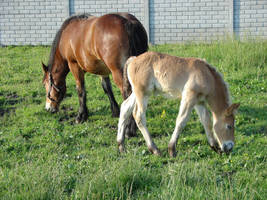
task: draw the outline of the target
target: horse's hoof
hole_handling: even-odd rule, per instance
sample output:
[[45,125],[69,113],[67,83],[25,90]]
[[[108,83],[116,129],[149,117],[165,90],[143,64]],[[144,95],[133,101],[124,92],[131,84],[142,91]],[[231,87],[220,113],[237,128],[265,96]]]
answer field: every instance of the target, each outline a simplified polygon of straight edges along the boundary
[[86,121],[88,118],[88,114],[84,113],[86,114],[80,114],[76,117],[76,121],[75,121],[78,125],[78,123],[82,123]]
[[116,112],[112,112],[112,117],[115,118],[119,118],[120,114],[120,112],[118,111],[114,111]]

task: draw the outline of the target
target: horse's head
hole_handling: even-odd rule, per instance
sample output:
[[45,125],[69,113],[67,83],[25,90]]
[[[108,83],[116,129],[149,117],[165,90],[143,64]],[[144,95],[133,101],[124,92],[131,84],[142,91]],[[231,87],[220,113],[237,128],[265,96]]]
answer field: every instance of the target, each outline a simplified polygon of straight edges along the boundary
[[65,78],[64,80],[60,80],[60,76],[59,78],[56,74],[52,75],[52,73],[48,70],[48,66],[42,63],[43,71],[44,72],[43,83],[45,87],[46,91],[46,107],[45,105],[46,110],[51,112],[53,113],[58,111],[59,105],[60,103],[63,99],[65,95],[66,91],[66,87]]
[[235,116],[234,118],[235,113],[239,107],[240,106],[239,102],[238,104],[233,104],[226,109],[221,115],[214,120],[213,126],[214,132],[214,136],[217,142],[213,148],[218,151],[228,153],[233,149],[235,140],[234,135],[235,126],[234,128],[235,120]]

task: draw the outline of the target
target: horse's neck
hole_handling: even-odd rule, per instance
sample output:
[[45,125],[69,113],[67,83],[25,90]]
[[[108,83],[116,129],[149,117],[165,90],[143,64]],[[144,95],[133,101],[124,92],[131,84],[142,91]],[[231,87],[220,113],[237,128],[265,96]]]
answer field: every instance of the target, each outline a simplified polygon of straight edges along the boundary
[[65,80],[67,73],[68,75],[69,70],[68,66],[62,61],[63,62],[58,63],[60,62],[55,62],[55,63],[52,68],[51,71],[52,75],[54,79],[60,79]]

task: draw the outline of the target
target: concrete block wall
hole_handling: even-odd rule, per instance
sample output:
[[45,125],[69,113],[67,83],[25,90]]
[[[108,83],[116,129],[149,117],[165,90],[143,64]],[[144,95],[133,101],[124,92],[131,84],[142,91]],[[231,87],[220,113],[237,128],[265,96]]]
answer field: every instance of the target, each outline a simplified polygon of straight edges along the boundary
[[188,1],[182,0],[151,0],[150,11],[150,37],[152,43],[170,43],[192,41],[208,41],[216,39],[224,35],[229,31],[229,24],[230,26],[229,16],[230,12],[229,7],[229,1],[221,0],[192,0]]
[[108,13],[117,12],[128,12],[136,16],[141,22],[144,21],[144,15],[143,0],[91,0],[86,0],[88,1],[82,0],[71,0],[70,3],[70,13],[71,15],[79,13],[89,13],[96,16],[100,16]]
[[144,25],[147,30],[150,37],[150,42],[154,44],[187,42],[190,41],[210,41],[230,35],[234,34],[242,39],[247,36],[263,38],[267,39],[267,0],[56,0],[0,0],[0,45],[50,45],[57,31],[65,19],[73,14],[82,13],[88,13],[98,16],[112,12],[129,12],[135,15]]
[[234,3],[234,31],[237,36],[237,37],[244,38],[253,36],[256,37],[262,37],[267,38],[267,0],[235,0]]
[[68,10],[66,6],[66,0],[54,1],[56,0],[0,0],[0,44],[3,45],[44,45],[51,44],[53,38],[61,24],[64,19],[69,15]]

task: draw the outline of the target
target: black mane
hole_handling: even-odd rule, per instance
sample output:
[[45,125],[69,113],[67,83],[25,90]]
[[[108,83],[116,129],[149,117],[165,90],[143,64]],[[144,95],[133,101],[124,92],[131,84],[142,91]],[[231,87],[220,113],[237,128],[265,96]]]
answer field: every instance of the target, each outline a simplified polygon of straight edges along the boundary
[[65,20],[56,34],[56,35],[53,41],[51,48],[48,64],[48,70],[51,72],[53,64],[54,63],[56,50],[58,46],[61,36],[61,35],[63,31],[69,23],[70,24],[73,20],[86,19],[93,15],[87,14],[86,13],[84,14],[74,15]]

